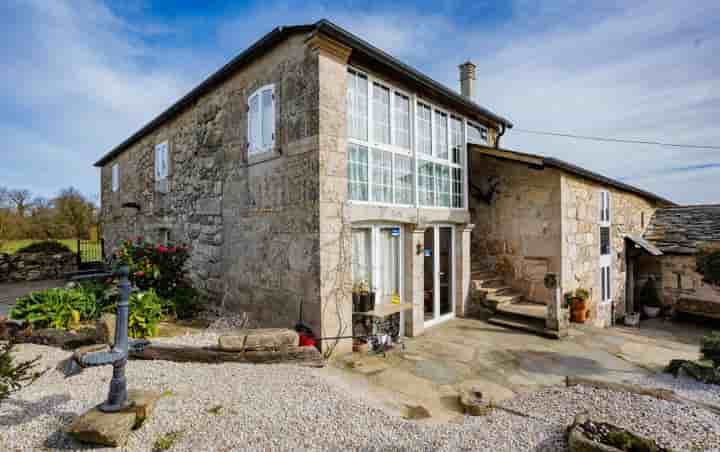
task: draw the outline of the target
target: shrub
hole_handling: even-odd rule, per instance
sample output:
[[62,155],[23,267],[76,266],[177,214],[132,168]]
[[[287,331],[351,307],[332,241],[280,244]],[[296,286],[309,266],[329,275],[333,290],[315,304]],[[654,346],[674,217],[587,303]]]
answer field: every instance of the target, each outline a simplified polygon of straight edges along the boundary
[[156,245],[143,241],[140,236],[134,241],[127,240],[123,242],[115,254],[119,262],[127,264],[130,270],[130,280],[141,290],[154,289],[160,297],[171,298],[176,288],[187,286],[186,279],[185,264],[190,256],[186,246],[172,246]]
[[701,346],[700,350],[702,354],[704,359],[712,361],[715,367],[720,367],[720,332],[712,332],[712,333],[703,337],[701,341]]
[[31,360],[18,363],[14,363],[12,355],[14,344],[13,342],[8,342],[0,346],[0,401],[6,398],[12,393],[32,383],[40,377],[44,372],[33,370],[40,358],[39,356]]
[[660,307],[661,305],[660,299],[657,291],[654,278],[649,278],[644,285],[640,292],[639,297],[643,305],[651,307]]
[[702,251],[697,255],[696,262],[697,272],[702,275],[705,282],[715,285],[720,285],[720,251]]
[[200,296],[197,290],[191,287],[177,287],[171,298],[164,299],[164,313],[175,316],[179,319],[188,319],[193,317],[202,310],[202,304]]
[[[163,318],[162,300],[153,289],[143,292],[135,292],[131,293],[129,301],[128,332],[129,336],[135,338],[140,338],[149,337],[157,335],[158,324]],[[105,308],[110,312],[116,313],[117,309],[116,303]]]
[[81,288],[75,288],[53,288],[42,291],[34,292],[24,297],[19,298],[10,313],[10,317],[17,320],[24,320],[30,323],[34,328],[60,328],[65,329],[78,326],[79,322],[94,319],[99,311],[94,294]]
[[40,253],[55,254],[73,252],[70,248],[60,242],[51,240],[32,243],[17,250],[17,253]]

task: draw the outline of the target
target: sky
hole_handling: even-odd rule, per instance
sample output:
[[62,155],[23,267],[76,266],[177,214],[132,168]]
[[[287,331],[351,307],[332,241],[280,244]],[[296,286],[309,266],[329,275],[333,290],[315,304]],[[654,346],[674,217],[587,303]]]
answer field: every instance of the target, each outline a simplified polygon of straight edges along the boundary
[[0,150],[0,186],[29,189],[37,195],[51,196],[71,184],[95,200],[99,191],[99,172],[92,164],[245,48],[278,25],[311,23],[321,18],[329,19],[453,89],[459,90],[457,65],[469,59],[477,64],[476,101],[516,124],[503,138],[502,147],[560,158],[658,194],[679,203],[720,203],[720,150],[596,142],[532,134],[522,130],[531,130],[720,147],[720,4],[717,0],[669,1],[571,1],[393,1],[270,1],[4,0],[0,8],[0,60],[4,71],[0,85],[0,134],[6,143]]

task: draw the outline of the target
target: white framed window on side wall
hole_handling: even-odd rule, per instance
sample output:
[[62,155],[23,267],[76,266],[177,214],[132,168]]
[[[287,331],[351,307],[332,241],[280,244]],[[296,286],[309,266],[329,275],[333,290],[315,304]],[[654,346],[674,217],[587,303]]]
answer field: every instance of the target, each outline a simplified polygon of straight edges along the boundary
[[111,167],[111,188],[113,192],[118,192],[120,187],[120,172],[119,163],[114,163]]

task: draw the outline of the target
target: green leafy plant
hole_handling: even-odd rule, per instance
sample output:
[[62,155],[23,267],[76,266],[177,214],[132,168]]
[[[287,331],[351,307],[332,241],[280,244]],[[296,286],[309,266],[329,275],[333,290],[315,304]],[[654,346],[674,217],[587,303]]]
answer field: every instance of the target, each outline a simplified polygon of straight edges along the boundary
[[578,288],[575,292],[575,298],[578,298],[582,300],[587,300],[591,297],[589,291],[583,288]]
[[36,381],[45,371],[40,371],[34,370],[40,358],[39,356],[31,360],[17,363],[14,363],[12,353],[15,344],[12,342],[7,342],[0,346],[0,401],[6,398],[12,393]]
[[203,303],[201,297],[197,290],[191,287],[177,287],[169,299],[163,299],[164,303],[164,312],[167,314],[173,315],[180,319],[188,319],[193,317],[203,309]]
[[[128,332],[130,337],[138,338],[151,337],[157,335],[158,325],[163,316],[162,311],[162,300],[153,289],[143,292],[133,292],[130,297],[129,302]],[[109,309],[116,312],[116,306],[112,305]]]
[[67,329],[73,327],[78,327],[80,322],[94,319],[98,313],[98,309],[94,293],[75,287],[77,288],[53,288],[42,291],[34,292],[24,297],[19,298],[10,313],[12,319],[28,321],[34,328],[58,328]]
[[707,250],[703,250],[696,256],[696,269],[698,273],[702,275],[705,282],[715,285],[720,285],[720,250],[711,251]]
[[661,303],[656,287],[654,278],[649,278],[645,283],[642,288],[639,295],[641,302],[644,306],[653,307],[661,307]]
[[715,367],[720,367],[720,332],[712,332],[712,333],[703,337],[701,341],[701,346],[700,350],[703,356],[703,359],[707,360],[712,361]]
[[169,449],[182,437],[183,433],[182,431],[174,431],[162,435],[158,438],[156,440],[153,445],[152,452],[161,452],[165,451]]
[[68,253],[73,251],[70,248],[63,244],[57,241],[49,240],[48,241],[44,241],[32,243],[21,248],[17,250],[17,253],[44,253],[51,254]]

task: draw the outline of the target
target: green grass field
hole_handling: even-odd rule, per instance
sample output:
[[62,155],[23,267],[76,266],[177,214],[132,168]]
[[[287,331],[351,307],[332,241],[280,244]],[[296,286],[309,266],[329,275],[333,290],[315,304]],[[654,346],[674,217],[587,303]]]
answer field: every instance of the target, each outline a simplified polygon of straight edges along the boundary
[[[20,240],[0,241],[0,253],[14,254],[17,250],[33,243],[43,241],[41,240],[26,239],[28,240]],[[65,245],[69,248],[74,252],[77,252],[77,239],[60,239],[55,241],[57,241]]]

